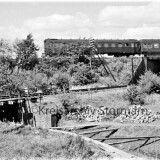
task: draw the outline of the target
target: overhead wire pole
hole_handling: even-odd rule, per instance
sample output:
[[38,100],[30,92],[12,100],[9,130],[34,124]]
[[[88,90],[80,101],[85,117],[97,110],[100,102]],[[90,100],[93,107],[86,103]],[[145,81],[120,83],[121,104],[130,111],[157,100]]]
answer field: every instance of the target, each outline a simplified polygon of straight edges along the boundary
[[[92,70],[92,56],[95,52],[97,54],[99,59],[105,70],[107,74],[110,73],[110,74],[115,82],[116,82],[116,78],[115,80],[114,76],[108,66],[106,64],[107,68],[106,70],[106,68],[102,60],[101,61],[102,55],[100,58],[99,54],[100,54],[97,50],[95,40],[92,38],[90,38],[89,41],[90,55],[90,66]],[[107,70],[108,68],[108,72]]]
[[[116,82],[116,80],[114,76],[109,68],[107,64],[106,65],[108,70],[114,81]],[[101,57],[102,59],[102,56]],[[105,69],[105,66],[104,67]]]
[[[90,36],[89,42],[90,56],[90,67],[92,71],[92,57],[97,51],[95,43],[95,40],[91,37]],[[92,99],[92,92],[90,92],[91,94],[91,101]]]
[[134,70],[134,65],[133,56],[131,56],[132,68],[132,84],[133,82]]
[[90,53],[90,67],[92,71],[92,57],[93,53],[95,50],[95,42],[93,38],[92,37],[89,39],[89,43]]

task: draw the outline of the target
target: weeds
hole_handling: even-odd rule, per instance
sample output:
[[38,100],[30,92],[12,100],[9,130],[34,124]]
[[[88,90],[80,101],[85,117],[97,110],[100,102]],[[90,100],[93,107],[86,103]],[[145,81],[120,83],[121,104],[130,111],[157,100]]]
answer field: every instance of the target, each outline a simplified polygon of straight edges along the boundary
[[132,85],[128,87],[126,92],[125,92],[123,96],[125,100],[128,100],[129,101],[131,105],[135,104],[138,105],[136,104],[140,105],[138,104],[142,105],[146,102],[145,101],[146,94],[143,92],[142,91],[140,87],[133,85]]
[[0,134],[0,144],[1,142],[0,151],[0,157],[3,158],[13,159],[11,158],[20,159],[24,158],[26,159],[35,158],[56,159],[64,158],[65,156],[65,159],[73,159],[77,158],[82,159],[88,159],[94,155],[95,153],[91,146],[80,137],[74,137],[57,133],[51,133],[46,130],[40,129],[35,129],[31,127],[26,127],[24,130],[24,128],[19,130],[19,131],[6,134]]
[[143,92],[148,94],[159,91],[160,89],[160,77],[156,74],[152,73],[151,71],[147,71],[146,73],[145,71],[145,74],[141,76],[139,82],[138,81],[138,85],[143,91]]

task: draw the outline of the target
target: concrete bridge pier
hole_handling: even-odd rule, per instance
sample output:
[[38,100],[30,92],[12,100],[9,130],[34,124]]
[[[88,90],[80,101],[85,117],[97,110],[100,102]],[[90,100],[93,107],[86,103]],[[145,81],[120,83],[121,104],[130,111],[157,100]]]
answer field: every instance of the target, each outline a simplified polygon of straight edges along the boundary
[[144,74],[145,72],[145,71],[149,70],[156,74],[160,75],[160,56],[150,56],[144,55],[144,58],[143,56],[142,60],[137,69],[134,73],[130,82],[128,83],[131,84],[137,84],[137,83],[140,78],[140,76]]

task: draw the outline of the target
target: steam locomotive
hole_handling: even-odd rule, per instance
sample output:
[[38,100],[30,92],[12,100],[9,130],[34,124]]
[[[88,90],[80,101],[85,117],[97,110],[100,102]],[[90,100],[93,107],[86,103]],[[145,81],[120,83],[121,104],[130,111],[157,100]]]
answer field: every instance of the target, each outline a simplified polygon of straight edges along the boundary
[[[99,40],[95,40],[96,47],[98,52],[102,54],[105,54],[117,56],[122,56],[137,55],[135,54],[142,55],[140,54],[147,55],[155,55],[158,53],[160,53],[160,39],[143,39],[139,40],[133,39],[129,39],[119,40],[121,39],[116,40],[98,39]],[[48,50],[54,50],[55,45],[56,46],[69,44],[78,42],[79,41],[86,41],[88,44],[88,40],[78,39],[46,39],[44,42],[45,52]]]

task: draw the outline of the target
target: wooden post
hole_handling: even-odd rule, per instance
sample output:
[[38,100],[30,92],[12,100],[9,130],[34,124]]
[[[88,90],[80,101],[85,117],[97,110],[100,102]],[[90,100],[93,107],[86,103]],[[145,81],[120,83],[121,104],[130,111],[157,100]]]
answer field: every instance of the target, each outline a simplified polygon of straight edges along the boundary
[[92,48],[90,51],[90,67],[92,71]]
[[134,68],[133,60],[133,56],[131,57],[132,65],[132,84],[133,82],[134,69],[133,66]]
[[147,62],[147,57],[148,56],[144,55],[144,59],[145,71],[149,70],[148,69]]

